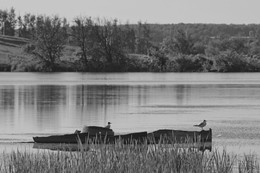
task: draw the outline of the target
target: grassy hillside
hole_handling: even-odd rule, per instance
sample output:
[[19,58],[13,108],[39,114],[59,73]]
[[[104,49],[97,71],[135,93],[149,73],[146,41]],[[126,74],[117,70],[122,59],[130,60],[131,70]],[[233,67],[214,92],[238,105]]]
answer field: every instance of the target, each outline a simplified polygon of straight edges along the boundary
[[6,36],[0,35],[0,52],[2,56],[1,55],[0,59],[2,63],[2,59],[4,55],[10,54],[14,54],[16,55],[21,53],[21,48],[29,42],[29,40],[27,39],[16,37]]
[[[25,53],[24,49],[29,42],[30,44],[30,40],[25,38],[0,35],[0,71],[41,71],[39,61],[30,55]],[[74,46],[66,46],[63,53],[64,54],[61,58],[61,61],[72,62],[76,60],[76,53],[78,48]]]
[[[6,36],[0,35],[0,71],[16,71],[17,68],[21,63],[27,63],[32,60],[31,57],[26,56],[23,52],[23,47],[27,44],[28,44],[30,40],[23,38],[18,37]],[[17,70],[18,71],[24,71],[22,70]]]
[[0,45],[8,46],[12,47],[16,47],[18,48],[26,44],[31,40],[28,39],[19,37],[7,36],[0,35]]

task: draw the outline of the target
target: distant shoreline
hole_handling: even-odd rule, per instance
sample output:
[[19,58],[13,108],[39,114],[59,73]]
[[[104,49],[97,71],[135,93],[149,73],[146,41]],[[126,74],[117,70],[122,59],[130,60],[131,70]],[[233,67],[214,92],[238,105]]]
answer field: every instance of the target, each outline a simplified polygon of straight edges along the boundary
[[[94,20],[90,17],[76,18],[73,24],[67,23],[65,19],[57,17],[28,14],[24,16],[15,16],[15,9],[8,11],[0,11],[0,13],[6,13],[9,17],[5,24],[0,26],[0,72],[222,72],[260,72],[260,36],[259,25],[254,24],[250,25],[203,24],[149,24],[140,22],[136,24],[121,24],[116,20],[98,19]],[[32,20],[28,24],[28,19]],[[52,34],[52,38],[47,36]],[[52,32],[56,29],[58,32]]]
[[[236,58],[241,62],[231,68],[223,69],[219,68],[218,70],[215,66],[215,61],[206,57],[202,55],[188,56],[182,56],[172,57],[169,64],[166,64],[168,67],[162,70],[158,68],[153,69],[151,66],[152,58],[146,55],[139,55],[129,55],[126,60],[131,64],[128,66],[123,66],[127,69],[123,69],[117,64],[103,64],[103,69],[99,71],[95,69],[80,69],[80,65],[68,60],[64,60],[59,62],[55,64],[55,71],[51,72],[88,72],[101,73],[119,72],[123,73],[132,72],[150,72],[165,73],[169,72],[178,73],[187,73],[185,72],[194,73],[229,73],[260,72],[260,68],[254,68],[254,62],[247,62],[249,57],[243,56],[237,56]],[[8,55],[4,55],[4,56],[0,54],[0,72],[49,72],[51,71],[44,71],[41,67],[39,61],[35,60],[30,56]],[[179,61],[185,61],[186,65]],[[235,59],[230,61],[236,61]],[[135,63],[135,66],[131,65]],[[232,63],[228,62],[226,63]]]

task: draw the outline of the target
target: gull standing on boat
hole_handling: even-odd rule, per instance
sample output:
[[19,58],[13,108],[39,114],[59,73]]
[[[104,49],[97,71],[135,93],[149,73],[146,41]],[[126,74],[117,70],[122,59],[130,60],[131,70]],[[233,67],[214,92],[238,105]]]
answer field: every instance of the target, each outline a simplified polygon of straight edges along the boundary
[[198,127],[202,128],[203,131],[203,127],[205,127],[207,123],[206,124],[206,120],[204,120],[204,121],[197,125],[193,125],[196,127]]
[[109,122],[108,123],[105,127],[106,128],[110,129],[111,128],[111,124],[113,123]]

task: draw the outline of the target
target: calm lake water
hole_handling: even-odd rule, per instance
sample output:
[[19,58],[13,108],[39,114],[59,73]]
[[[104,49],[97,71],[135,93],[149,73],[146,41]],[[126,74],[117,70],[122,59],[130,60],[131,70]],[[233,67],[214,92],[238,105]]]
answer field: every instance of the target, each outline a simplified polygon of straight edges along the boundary
[[205,119],[209,122],[205,129],[213,128],[213,146],[219,148],[224,147],[235,152],[254,152],[260,155],[260,73],[142,73],[0,73],[0,150],[16,149],[21,146],[31,147],[33,145],[22,142],[32,142],[32,137],[57,134],[72,133],[77,129],[81,129],[85,125],[105,126],[108,121],[112,122],[112,129],[117,133],[144,131],[152,131],[164,128],[183,130],[201,130],[192,126]]

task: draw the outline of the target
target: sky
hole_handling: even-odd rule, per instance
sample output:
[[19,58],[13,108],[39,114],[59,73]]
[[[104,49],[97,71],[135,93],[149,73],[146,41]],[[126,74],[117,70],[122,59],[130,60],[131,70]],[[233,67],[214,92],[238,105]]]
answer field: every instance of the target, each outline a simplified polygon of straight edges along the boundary
[[79,16],[90,16],[94,18],[96,17],[112,19],[116,18],[121,22],[137,23],[139,21],[150,23],[166,24],[179,23],[209,23],[242,24],[253,24],[251,23],[260,24],[260,0],[0,0],[0,9],[9,9],[14,6],[17,15],[23,15],[27,12],[35,14],[58,15],[61,17],[65,17],[70,21]]

